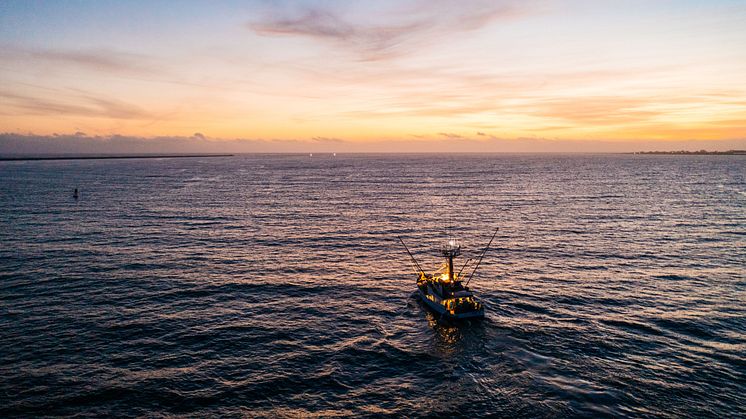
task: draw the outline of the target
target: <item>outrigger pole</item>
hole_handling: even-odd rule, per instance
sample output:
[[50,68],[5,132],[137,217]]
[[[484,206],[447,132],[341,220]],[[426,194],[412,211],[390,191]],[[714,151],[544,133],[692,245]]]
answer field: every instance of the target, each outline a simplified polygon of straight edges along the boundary
[[424,272],[412,254],[409,250],[406,245],[403,241],[400,236],[397,236],[397,237],[400,241],[409,255],[412,260],[419,271],[420,274],[424,274]]
[[493,235],[488,244],[482,253],[474,269],[468,279],[464,285],[465,287],[469,283],[480,264],[496,235],[499,229],[499,226],[495,231]]

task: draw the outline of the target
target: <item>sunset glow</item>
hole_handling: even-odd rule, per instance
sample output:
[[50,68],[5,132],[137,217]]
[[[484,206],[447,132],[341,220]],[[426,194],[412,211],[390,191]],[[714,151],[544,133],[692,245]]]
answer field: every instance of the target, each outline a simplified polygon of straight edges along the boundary
[[349,151],[366,150],[366,145],[403,142],[427,152],[430,144],[467,141],[474,149],[494,141],[570,141],[574,144],[596,141],[614,142],[729,141],[737,146],[746,138],[746,3],[734,1],[526,2],[522,1],[292,2],[47,2],[5,1],[0,7],[0,132],[47,136],[80,132],[87,136],[182,137],[293,141],[300,145],[343,143]]

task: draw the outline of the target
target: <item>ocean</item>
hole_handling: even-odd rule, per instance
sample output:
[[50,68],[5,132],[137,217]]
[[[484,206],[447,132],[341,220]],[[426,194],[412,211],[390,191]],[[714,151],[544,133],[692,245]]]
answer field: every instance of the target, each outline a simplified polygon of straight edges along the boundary
[[[60,416],[231,417],[742,417],[746,416],[746,156],[514,154],[472,155],[315,155],[237,155],[232,157],[0,162],[0,417]],[[460,238],[465,258],[478,257],[497,226],[498,233],[470,285],[486,305],[485,321],[454,324],[440,320],[415,298],[415,273],[396,236],[401,236],[426,271],[440,267],[437,246],[449,237]]]

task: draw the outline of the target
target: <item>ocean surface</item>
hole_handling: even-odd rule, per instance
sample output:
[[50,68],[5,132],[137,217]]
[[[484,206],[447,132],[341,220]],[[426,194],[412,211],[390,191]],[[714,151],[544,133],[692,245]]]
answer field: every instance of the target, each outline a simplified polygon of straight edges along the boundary
[[[532,155],[312,155],[241,155],[221,158],[0,162],[0,417],[54,416],[389,417],[746,417],[746,156]],[[496,227],[501,228],[470,286],[481,295],[487,310],[485,321],[460,324],[441,322],[414,297],[415,275],[397,236],[401,236],[427,271],[441,266],[436,247],[449,237],[461,238],[465,258],[478,256]]]

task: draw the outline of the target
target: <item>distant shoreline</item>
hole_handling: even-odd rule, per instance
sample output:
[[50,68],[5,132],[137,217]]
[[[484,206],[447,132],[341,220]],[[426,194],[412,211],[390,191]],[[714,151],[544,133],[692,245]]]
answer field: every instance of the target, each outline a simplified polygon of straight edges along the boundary
[[682,150],[680,151],[645,151],[629,153],[627,154],[646,155],[644,154],[655,155],[746,155],[746,150],[739,150],[717,151],[708,151],[704,150],[694,151],[686,151]]
[[30,156],[6,157],[0,156],[0,161],[33,161],[56,160],[99,160],[122,159],[142,159],[165,158],[195,158],[218,157],[231,157],[235,155],[231,154],[182,154],[176,155],[160,154],[158,155],[147,154],[143,155],[112,155],[92,156],[88,155],[82,156]]

